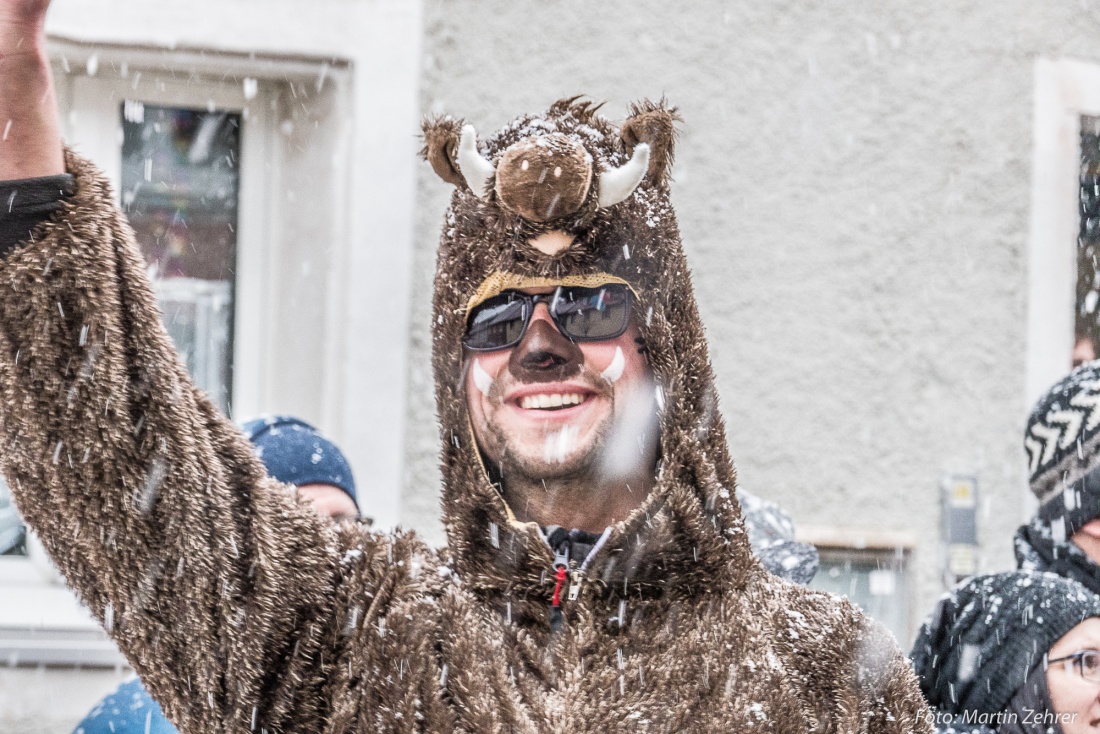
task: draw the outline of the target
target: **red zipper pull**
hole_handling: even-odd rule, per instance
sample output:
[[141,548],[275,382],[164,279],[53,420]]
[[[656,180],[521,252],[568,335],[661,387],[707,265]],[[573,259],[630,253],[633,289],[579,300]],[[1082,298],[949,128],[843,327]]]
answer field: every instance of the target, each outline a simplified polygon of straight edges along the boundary
[[555,579],[556,583],[552,599],[552,607],[560,607],[561,599],[561,592],[565,581],[567,577],[567,569],[565,566],[561,566],[556,569]]
[[568,573],[568,568],[564,565],[556,566],[555,579],[555,586],[552,598],[550,621],[552,631],[556,631],[561,628],[563,621],[563,616],[561,610],[561,592]]

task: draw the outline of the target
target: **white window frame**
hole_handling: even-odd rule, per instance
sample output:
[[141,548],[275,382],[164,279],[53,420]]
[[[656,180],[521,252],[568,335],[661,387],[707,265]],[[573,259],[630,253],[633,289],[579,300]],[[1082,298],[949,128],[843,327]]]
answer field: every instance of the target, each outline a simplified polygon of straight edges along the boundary
[[[1028,280],[1027,347],[1024,410],[1028,410],[1049,387],[1069,371],[1074,338],[1077,244],[1079,230],[1080,120],[1082,116],[1100,116],[1100,65],[1067,59],[1037,59],[1034,68],[1034,105],[1031,201],[1028,243]],[[1035,501],[1025,481],[1021,481],[1021,517],[1025,522],[1035,511]]]
[[[329,302],[324,339],[326,347],[323,405],[318,415],[302,414],[318,423],[342,447],[359,479],[359,501],[381,529],[403,523],[420,526],[418,515],[402,513],[402,488],[409,480],[405,443],[413,281],[417,178],[425,165],[417,160],[417,133],[426,102],[434,109],[446,107],[446,99],[422,100],[419,83],[425,62],[423,0],[324,1],[310,4],[227,2],[219,0],[109,0],[105,2],[54,2],[47,18],[47,31],[55,41],[142,51],[155,66],[183,58],[197,70],[282,79],[283,69],[297,65],[307,86],[326,70],[333,79],[344,66],[350,91],[346,107],[338,112],[344,124],[325,133],[349,138],[346,154],[334,159],[327,180],[340,182],[347,189],[347,207],[331,240],[341,248],[333,277],[323,296]],[[381,320],[377,317],[379,292],[393,305]],[[298,375],[289,375],[280,389],[290,390]],[[302,401],[287,400],[294,413]]]
[[[120,106],[124,97],[174,107],[214,108],[243,113],[234,320],[232,407],[236,415],[247,417],[273,408],[265,380],[265,364],[273,358],[275,325],[269,324],[272,300],[278,298],[272,243],[280,240],[279,182],[282,170],[275,137],[286,132],[277,125],[274,100],[278,89],[284,85],[330,83],[345,91],[350,87],[350,66],[336,59],[288,58],[188,50],[167,53],[162,49],[53,40],[50,47],[61,110],[63,133],[69,143],[103,169],[118,196],[121,189]],[[105,633],[64,583],[37,543],[28,539],[28,556],[0,558],[0,664],[120,666],[126,663]],[[340,377],[339,339],[328,339],[321,361],[329,372],[325,389],[332,391],[331,379]],[[339,332],[341,301],[330,292],[324,307],[326,328]],[[334,236],[346,238],[346,201],[330,202]],[[333,279],[341,273],[347,243],[335,242],[328,268]],[[334,161],[333,176],[347,176],[347,168]],[[247,99],[242,79],[257,80]],[[135,87],[120,96],[120,80]],[[330,405],[321,404],[316,409],[322,416]],[[346,146],[346,139],[332,144]]]

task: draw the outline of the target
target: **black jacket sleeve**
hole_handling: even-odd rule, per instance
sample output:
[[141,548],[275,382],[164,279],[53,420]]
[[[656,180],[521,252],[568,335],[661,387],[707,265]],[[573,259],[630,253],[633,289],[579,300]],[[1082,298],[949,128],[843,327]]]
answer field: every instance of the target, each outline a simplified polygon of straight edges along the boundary
[[29,239],[35,227],[47,219],[62,206],[65,199],[73,193],[75,183],[72,174],[63,174],[52,176],[4,181],[0,181],[0,257],[4,257],[21,243]]

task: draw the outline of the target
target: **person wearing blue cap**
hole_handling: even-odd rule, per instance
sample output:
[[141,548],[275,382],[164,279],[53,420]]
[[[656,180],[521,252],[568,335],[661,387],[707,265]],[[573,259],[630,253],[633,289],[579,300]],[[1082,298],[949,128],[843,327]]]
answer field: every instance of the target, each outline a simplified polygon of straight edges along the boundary
[[310,424],[294,416],[278,415],[258,418],[244,424],[241,429],[255,447],[256,453],[272,477],[295,487],[322,514],[337,521],[358,518],[360,514],[351,469],[340,449]]
[[[294,487],[323,516],[331,518],[335,522],[359,518],[355,484],[351,468],[340,449],[310,424],[292,415],[262,416],[243,424],[242,431],[250,441],[271,477]],[[73,734],[178,734],[177,730],[164,715],[159,704],[151,697],[137,678],[124,683],[97,703],[76,727]]]

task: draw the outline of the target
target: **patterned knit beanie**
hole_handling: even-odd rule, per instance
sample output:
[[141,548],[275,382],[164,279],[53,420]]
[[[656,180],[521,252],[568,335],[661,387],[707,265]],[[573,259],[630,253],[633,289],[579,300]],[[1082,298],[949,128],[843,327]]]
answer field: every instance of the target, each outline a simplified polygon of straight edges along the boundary
[[910,656],[923,693],[930,704],[940,711],[956,715],[968,712],[994,714],[1003,710],[1053,644],[1084,619],[1100,616],[1100,598],[1077,583],[1055,574],[1017,571],[970,578],[943,597],[920,631]]
[[1029,463],[1029,484],[1039,503],[1038,518],[1050,526],[1052,538],[1057,545],[1063,543],[1086,523],[1100,515],[1100,472],[1095,471],[1100,464],[1100,360],[1080,366],[1055,385],[1038,401],[1029,418],[1024,440]]
[[302,420],[291,416],[267,416],[247,422],[242,427],[243,432],[256,448],[257,453],[271,477],[284,483],[299,486],[310,484],[327,484],[344,491],[358,506],[354,480],[350,466],[340,449],[332,442],[320,434],[316,428]]

